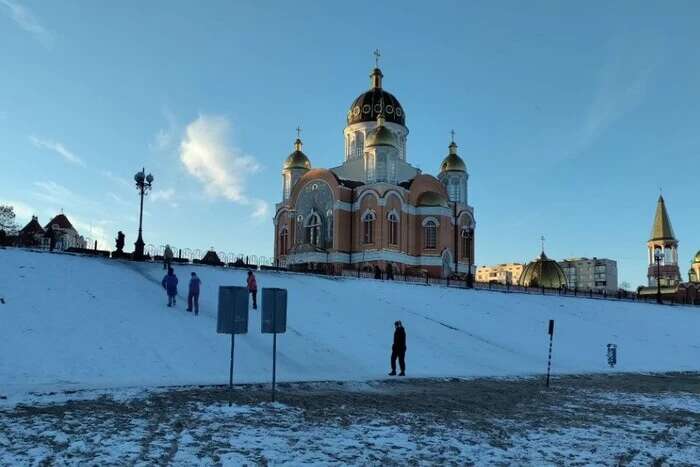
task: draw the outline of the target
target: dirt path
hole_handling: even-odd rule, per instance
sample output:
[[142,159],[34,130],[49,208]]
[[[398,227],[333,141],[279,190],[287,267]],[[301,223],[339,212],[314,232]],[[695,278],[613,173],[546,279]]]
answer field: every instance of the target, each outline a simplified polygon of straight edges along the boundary
[[554,378],[551,389],[544,389],[542,379],[445,379],[395,380],[360,383],[299,383],[279,385],[278,404],[269,404],[269,387],[255,385],[235,387],[232,408],[227,405],[229,395],[225,388],[188,388],[155,392],[140,398],[118,401],[108,397],[43,406],[21,406],[0,412],[0,465],[31,464],[67,464],[190,465],[194,463],[212,465],[307,463],[369,465],[444,464],[509,465],[696,465],[700,460],[700,374],[677,373],[653,375],[601,375]]

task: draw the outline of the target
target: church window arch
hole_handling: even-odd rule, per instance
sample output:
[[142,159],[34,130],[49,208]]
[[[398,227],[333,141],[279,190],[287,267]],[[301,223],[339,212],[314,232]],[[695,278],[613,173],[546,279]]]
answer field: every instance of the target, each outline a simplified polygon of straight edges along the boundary
[[362,216],[363,234],[363,243],[368,244],[374,243],[374,226],[376,218],[374,211],[369,210]]
[[307,220],[305,228],[306,234],[306,243],[316,246],[320,246],[321,226],[321,217],[317,213],[313,212]]
[[360,158],[363,156],[364,148],[364,134],[360,131],[356,131],[354,137],[354,143],[353,158]]
[[438,225],[437,221],[431,218],[427,218],[423,223],[424,235],[424,249],[437,249],[437,237]]
[[283,226],[280,232],[279,253],[281,255],[286,255],[288,251],[288,244],[289,235],[288,230],[286,226]]
[[388,215],[389,233],[389,244],[396,246],[399,244],[399,217],[396,210],[392,210]]
[[464,226],[461,230],[460,236],[461,250],[461,258],[465,259],[470,256],[470,248],[471,236],[472,234],[468,227]]

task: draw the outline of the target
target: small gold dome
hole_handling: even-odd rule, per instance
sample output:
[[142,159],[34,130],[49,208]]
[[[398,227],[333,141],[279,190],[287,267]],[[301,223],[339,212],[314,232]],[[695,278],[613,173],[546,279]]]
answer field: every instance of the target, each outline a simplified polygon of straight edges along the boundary
[[301,151],[302,144],[303,144],[299,138],[295,142],[295,151],[288,156],[284,163],[283,167],[285,170],[290,169],[311,169],[311,165],[310,161],[306,155]]
[[377,119],[377,127],[369,132],[366,139],[365,147],[382,146],[398,147],[398,142],[395,135],[389,129],[384,126],[384,117],[381,113]]
[[696,254],[693,260],[693,263],[700,263],[700,249]]
[[449,147],[449,152],[448,156],[444,158],[441,164],[440,169],[441,172],[452,171],[457,171],[466,172],[466,165],[461,157],[457,153],[457,145],[453,141]]
[[443,196],[438,193],[431,191],[427,191],[420,195],[417,201],[417,205],[420,206],[436,207],[438,206],[447,207],[447,200]]
[[541,287],[558,289],[567,286],[567,282],[565,273],[556,261],[549,259],[543,251],[538,259],[527,264],[523,270],[519,280],[519,285],[527,287]]

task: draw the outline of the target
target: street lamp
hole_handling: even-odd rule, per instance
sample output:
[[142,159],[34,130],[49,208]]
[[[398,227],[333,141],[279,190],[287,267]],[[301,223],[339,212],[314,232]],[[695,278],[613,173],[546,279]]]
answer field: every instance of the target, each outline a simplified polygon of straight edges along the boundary
[[140,195],[140,207],[139,224],[138,237],[135,243],[134,259],[139,260],[144,260],[144,247],[145,245],[142,236],[143,201],[148,192],[152,187],[152,183],[154,178],[150,173],[146,176],[145,172],[145,168],[138,172],[134,176],[134,180],[136,184],[136,187]]
[[654,257],[657,267],[657,303],[662,304],[661,291],[661,287],[660,266],[662,259],[663,261],[664,255],[660,248],[655,249]]
[[[472,263],[473,259],[472,250],[473,229],[471,225],[460,234],[466,239],[467,250],[465,253],[468,259],[468,269],[466,279],[468,289],[469,288],[473,288],[474,284],[474,280],[472,270]],[[467,208],[457,212],[457,205],[456,201],[453,205],[454,227],[454,261],[455,273],[458,273],[459,244],[458,243],[458,220],[464,212],[468,212]]]

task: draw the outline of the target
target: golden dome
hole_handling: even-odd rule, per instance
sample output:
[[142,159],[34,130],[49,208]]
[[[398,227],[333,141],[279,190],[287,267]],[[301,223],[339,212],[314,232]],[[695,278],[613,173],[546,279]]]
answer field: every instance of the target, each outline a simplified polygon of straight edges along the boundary
[[567,286],[567,282],[565,273],[556,261],[549,259],[543,251],[538,259],[527,264],[523,270],[519,280],[519,285],[527,287],[541,287],[558,289]]
[[693,260],[693,263],[700,263],[700,249],[696,254]]
[[384,117],[381,113],[377,119],[377,127],[369,132],[366,139],[365,147],[382,146],[398,147],[398,142],[395,135],[389,129],[384,126]]
[[417,204],[419,206],[429,206],[434,207],[438,206],[447,207],[447,200],[440,194],[432,191],[428,191],[423,193],[418,197]]
[[288,156],[284,163],[283,168],[284,170],[291,169],[311,169],[311,165],[310,161],[306,155],[301,151],[302,144],[303,144],[299,138],[295,142],[295,151]]
[[461,157],[457,153],[457,145],[453,142],[449,146],[449,153],[443,160],[440,167],[440,172],[453,171],[457,171],[466,172],[466,165]]

